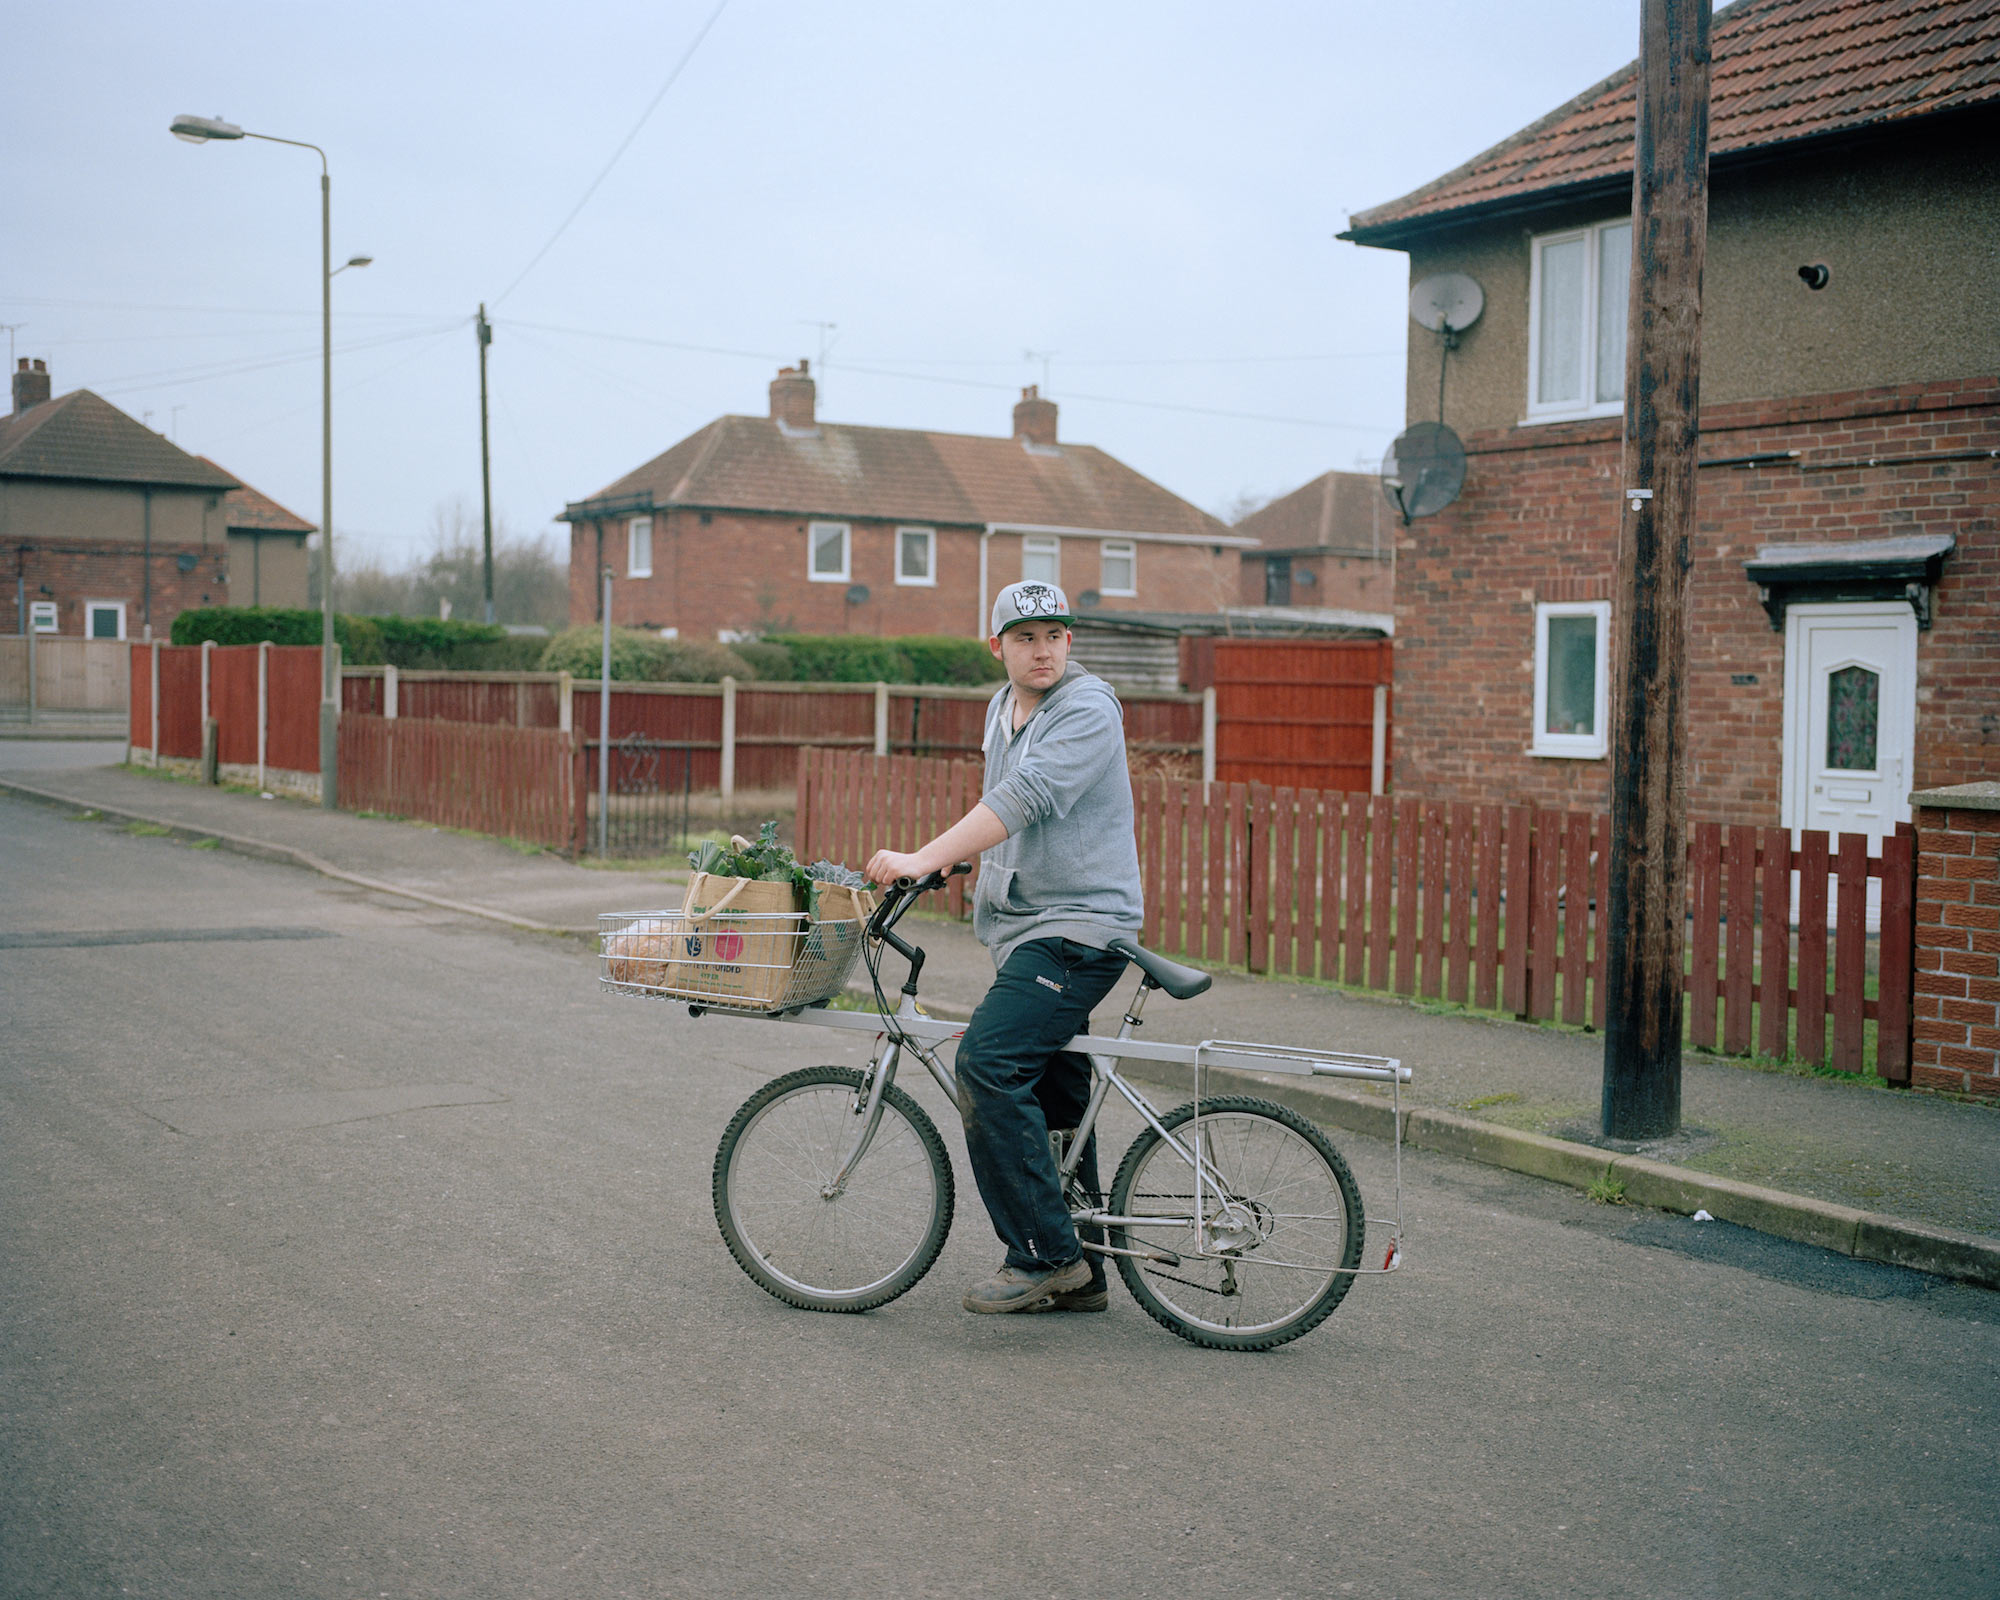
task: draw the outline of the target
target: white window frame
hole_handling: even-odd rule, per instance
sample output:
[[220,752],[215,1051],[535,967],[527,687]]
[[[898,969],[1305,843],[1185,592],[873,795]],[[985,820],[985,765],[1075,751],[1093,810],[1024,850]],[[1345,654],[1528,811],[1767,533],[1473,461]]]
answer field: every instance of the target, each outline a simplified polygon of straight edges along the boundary
[[[815,521],[808,524],[807,559],[809,581],[845,584],[851,582],[852,548],[852,526],[846,522]],[[837,530],[840,536],[841,564],[838,573],[821,572],[817,568],[816,557],[821,530]]]
[[101,610],[111,610],[115,612],[117,620],[116,640],[126,640],[126,602],[122,600],[86,600],[83,611],[84,635],[87,639],[103,637],[96,633],[94,623],[95,613]]
[[[1534,646],[1533,734],[1529,755],[1573,759],[1603,759],[1608,753],[1608,717],[1610,606],[1609,601],[1547,602],[1536,604]],[[1587,615],[1597,620],[1595,658],[1593,735],[1564,735],[1545,732],[1547,707],[1549,619]]]
[[[1061,539],[1056,537],[1034,536],[1024,536],[1022,542],[1022,581],[1044,581],[1060,586],[1061,580]],[[1049,557],[1052,569],[1047,577],[1037,577],[1031,580],[1028,571],[1028,562],[1031,554]]]
[[627,576],[631,578],[647,578],[653,576],[652,557],[652,542],[654,518],[647,516],[631,518],[627,523],[628,541],[628,557]]
[[[918,586],[935,587],[937,583],[936,569],[937,543],[935,530],[927,527],[913,526],[900,526],[895,529],[895,583],[899,586]],[[924,539],[926,552],[924,576],[910,576],[905,573],[903,561],[905,537],[919,534]]]
[[[1137,559],[1137,541],[1100,540],[1100,578],[1099,591],[1102,596],[1125,597],[1136,597],[1138,590]],[[1130,583],[1128,587],[1113,587],[1108,578],[1108,562],[1115,554],[1129,563]]]
[[[1537,422],[1623,415],[1624,396],[1615,401],[1595,401],[1597,372],[1596,314],[1602,286],[1598,283],[1600,250],[1599,237],[1606,229],[1630,225],[1630,217],[1619,217],[1598,224],[1537,236],[1532,240],[1529,297],[1530,324],[1527,372],[1527,422]],[[1543,403],[1538,396],[1543,331],[1541,318],[1544,251],[1550,246],[1579,240],[1584,242],[1584,286],[1582,312],[1582,368],[1579,399]],[[1626,295],[1628,285],[1618,285],[1613,292]]]
[[29,632],[36,634],[54,634],[60,631],[58,602],[51,600],[35,600],[29,602]]

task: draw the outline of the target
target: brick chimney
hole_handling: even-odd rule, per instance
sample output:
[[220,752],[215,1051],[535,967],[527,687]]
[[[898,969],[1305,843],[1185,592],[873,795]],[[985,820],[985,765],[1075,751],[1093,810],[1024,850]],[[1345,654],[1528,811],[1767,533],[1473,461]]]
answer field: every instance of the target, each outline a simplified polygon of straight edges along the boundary
[[16,372],[12,376],[13,413],[17,415],[51,398],[51,380],[43,359],[19,358]]
[[1057,424],[1058,408],[1055,402],[1040,397],[1037,385],[1024,386],[1021,398],[1013,408],[1013,438],[1030,446],[1054,447],[1057,443]]
[[795,367],[783,368],[769,386],[769,415],[787,433],[808,434],[816,431],[815,408],[816,384],[809,374],[809,363],[803,357]]

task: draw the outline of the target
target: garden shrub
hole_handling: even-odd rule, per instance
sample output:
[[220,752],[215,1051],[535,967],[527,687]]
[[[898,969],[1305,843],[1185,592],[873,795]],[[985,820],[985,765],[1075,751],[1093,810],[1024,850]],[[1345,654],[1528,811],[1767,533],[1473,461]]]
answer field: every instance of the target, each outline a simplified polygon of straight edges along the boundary
[[[725,675],[747,680],[754,675],[748,662],[733,649],[716,643],[665,639],[649,631],[613,627],[611,639],[611,674],[614,681],[688,682],[719,682]],[[563,630],[547,642],[539,662],[543,671],[566,671],[579,678],[597,679],[602,665],[602,625],[587,624]]]
[[[322,613],[316,609],[261,607],[201,607],[180,612],[171,628],[171,642],[176,645],[196,645],[211,641],[223,646],[270,642],[282,645],[318,646],[322,641]],[[345,666],[378,665],[384,663],[383,640],[375,619],[335,614],[334,633]]]
[[767,640],[738,642],[730,647],[747,662],[758,679],[768,681],[794,681],[795,668],[791,652],[783,645]]
[[773,635],[767,642],[782,645],[791,653],[793,673],[798,681],[863,682],[970,685],[999,681],[1005,672],[982,641],[949,636],[796,635]]

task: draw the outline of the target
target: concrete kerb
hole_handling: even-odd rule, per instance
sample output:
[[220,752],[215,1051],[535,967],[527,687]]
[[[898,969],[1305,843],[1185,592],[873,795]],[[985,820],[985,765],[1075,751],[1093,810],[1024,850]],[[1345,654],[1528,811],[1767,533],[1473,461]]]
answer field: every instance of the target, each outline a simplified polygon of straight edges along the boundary
[[[1703,1209],[1715,1218],[1864,1260],[1905,1267],[2000,1290],[2000,1241],[1847,1207],[1495,1124],[1440,1108],[1405,1106],[1402,1113],[1406,1144],[1586,1190],[1603,1179],[1622,1184],[1626,1201],[1684,1215]],[[595,939],[595,929],[568,929],[354,874],[296,848],[176,823],[118,807],[90,806],[9,778],[0,778],[0,791],[71,812],[86,808],[109,820],[144,824],[190,842],[212,839],[233,853],[305,868],[330,879],[539,934]],[[1214,1093],[1257,1093],[1321,1122],[1375,1138],[1392,1138],[1395,1114],[1387,1096],[1312,1079],[1214,1068],[1204,1078]],[[1192,1092],[1193,1070],[1133,1061],[1125,1070],[1135,1079]],[[934,1015],[954,1017],[953,1008],[929,1006]]]
[[303,850],[205,828],[197,828],[121,808],[88,804],[8,778],[0,778],[0,792],[74,813],[85,809],[104,819],[139,824],[162,830],[163,835],[193,842],[212,840],[234,853],[303,868],[344,883],[531,932],[570,938],[596,938],[596,929],[573,929],[547,924],[493,908],[436,896],[404,886],[347,872]]

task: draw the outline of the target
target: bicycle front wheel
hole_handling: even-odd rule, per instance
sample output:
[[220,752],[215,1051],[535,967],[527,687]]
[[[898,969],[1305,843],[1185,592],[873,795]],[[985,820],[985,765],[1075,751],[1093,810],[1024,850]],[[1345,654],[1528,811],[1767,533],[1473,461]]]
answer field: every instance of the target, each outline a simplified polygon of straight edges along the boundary
[[932,1121],[906,1093],[892,1086],[883,1094],[880,1123],[864,1156],[836,1193],[828,1189],[860,1129],[864,1074],[835,1066],[798,1070],[764,1086],[733,1116],[716,1153],[712,1189],[715,1214],[725,1242],[744,1271],[774,1297],[800,1308],[833,1312],[860,1312],[882,1305],[912,1287],[934,1263],[948,1233],[954,1206],[954,1185],[948,1154]]
[[1160,1119],[1184,1147],[1199,1151],[1220,1184],[1203,1179],[1197,1213],[1195,1171],[1190,1159],[1148,1125],[1132,1143],[1113,1182],[1109,1209],[1121,1217],[1149,1219],[1114,1231],[1113,1244],[1125,1249],[1161,1251],[1175,1258],[1170,1262],[1117,1255],[1118,1270],[1137,1302],[1162,1325],[1191,1342],[1219,1349],[1265,1350],[1303,1335],[1328,1317],[1346,1293],[1362,1253],[1365,1221],[1357,1185],[1344,1160],[1322,1131],[1292,1110],[1258,1098],[1226,1096],[1181,1106]]

